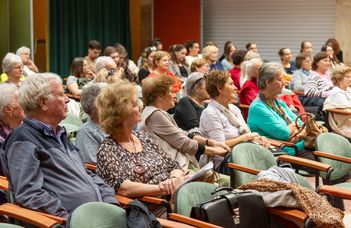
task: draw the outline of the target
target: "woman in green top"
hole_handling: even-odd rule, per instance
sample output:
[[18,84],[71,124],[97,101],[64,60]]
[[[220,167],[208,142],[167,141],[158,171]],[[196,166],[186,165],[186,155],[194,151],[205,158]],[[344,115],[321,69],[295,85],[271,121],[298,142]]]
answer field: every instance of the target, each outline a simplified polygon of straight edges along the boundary
[[[304,150],[304,142],[301,138],[301,134],[297,134],[294,138],[293,136],[299,131],[295,125],[295,120],[297,117],[284,102],[276,97],[280,92],[281,94],[284,84],[284,70],[281,64],[275,63],[266,63],[260,68],[257,83],[260,90],[259,95],[259,99],[254,100],[250,106],[248,120],[248,125],[252,132],[256,132],[260,135],[269,138],[280,140],[294,142],[299,151],[297,156],[315,160],[314,157],[310,151]],[[284,151],[291,155],[295,155],[294,149],[290,147],[283,147]],[[304,123],[299,119],[298,121],[301,126]]]

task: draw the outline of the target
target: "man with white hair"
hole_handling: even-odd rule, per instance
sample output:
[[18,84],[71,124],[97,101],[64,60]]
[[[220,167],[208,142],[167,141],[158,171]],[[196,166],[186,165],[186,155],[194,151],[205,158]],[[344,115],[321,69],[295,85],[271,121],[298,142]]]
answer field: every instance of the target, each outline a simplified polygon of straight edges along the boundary
[[25,76],[28,76],[39,72],[38,68],[31,59],[30,56],[30,50],[28,47],[24,46],[21,47],[16,50],[16,55],[20,56],[22,60],[24,66],[23,68],[23,72]]
[[111,187],[107,185],[97,176],[91,172],[86,170],[78,154],[76,147],[68,141],[65,129],[58,124],[67,117],[67,104],[69,100],[64,94],[61,80],[57,75],[50,73],[30,75],[22,84],[19,91],[19,97],[20,103],[26,115],[22,125],[15,129],[6,140],[1,149],[1,159],[5,174],[8,178],[11,191],[13,191],[15,197],[16,203],[28,208],[41,211],[66,218],[77,207],[87,202],[100,201],[116,204],[118,203],[114,197],[115,191]]

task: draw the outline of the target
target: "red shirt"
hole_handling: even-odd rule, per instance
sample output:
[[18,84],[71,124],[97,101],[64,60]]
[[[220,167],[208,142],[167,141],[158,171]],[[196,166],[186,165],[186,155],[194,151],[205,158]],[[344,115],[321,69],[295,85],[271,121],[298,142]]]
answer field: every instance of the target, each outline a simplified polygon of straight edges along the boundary
[[[173,91],[176,95],[181,89],[182,84],[172,72],[164,70],[162,70],[159,68],[156,70],[163,72],[168,76],[172,78],[174,81],[173,87]],[[151,77],[157,76],[161,75],[159,74],[154,71],[154,72],[148,75],[148,77]]]
[[232,80],[233,80],[235,86],[239,89],[240,89],[240,74],[241,70],[240,67],[238,67],[234,66],[229,72],[230,72]]
[[[259,90],[258,86],[257,85],[256,78],[252,78],[251,80],[248,80],[244,83],[239,95],[240,101],[241,104],[245,104],[250,105],[254,99],[258,96]],[[248,110],[244,109],[246,110],[243,110],[243,116],[246,122],[248,115]]]

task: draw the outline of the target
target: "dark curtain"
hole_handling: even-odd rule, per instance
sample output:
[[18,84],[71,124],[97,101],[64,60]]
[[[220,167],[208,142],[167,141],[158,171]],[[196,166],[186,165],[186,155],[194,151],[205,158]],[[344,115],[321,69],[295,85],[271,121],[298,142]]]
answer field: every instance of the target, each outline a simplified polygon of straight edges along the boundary
[[105,46],[113,45],[118,42],[122,43],[130,53],[130,45],[131,41],[130,30],[129,5],[129,0],[50,0],[49,3],[49,22],[50,24],[49,29],[50,33],[49,37],[50,43],[50,71],[58,74],[62,77],[68,77],[69,71],[72,60],[76,57],[83,57],[87,55],[88,44],[89,40],[98,40],[102,45],[102,53]]

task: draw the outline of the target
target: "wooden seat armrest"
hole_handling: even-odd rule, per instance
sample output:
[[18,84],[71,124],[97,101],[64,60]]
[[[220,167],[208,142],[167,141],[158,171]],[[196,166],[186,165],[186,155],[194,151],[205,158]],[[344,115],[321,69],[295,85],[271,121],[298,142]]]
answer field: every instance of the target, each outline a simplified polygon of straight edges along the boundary
[[292,90],[294,94],[295,93],[297,95],[304,95],[304,92],[302,91]]
[[95,172],[96,170],[96,165],[91,163],[85,163],[86,170],[87,169]]
[[349,163],[351,163],[351,158],[337,155],[324,152],[319,151],[315,151],[314,154],[315,156],[320,157],[326,158],[339,161]]
[[221,226],[219,226],[202,221],[195,219],[191,218],[175,213],[171,213],[168,215],[168,219],[183,223],[197,227],[206,228],[218,228]]
[[133,201],[133,199],[119,195],[115,195],[115,197],[119,203],[123,206],[127,205],[129,202]]
[[351,191],[347,189],[345,189],[338,187],[327,185],[322,185],[324,186],[320,186],[317,190],[318,193],[321,194],[333,195],[334,196],[341,197],[341,198],[350,200],[351,198]]
[[327,112],[340,114],[347,115],[351,115],[351,112],[347,110],[341,109],[329,109],[325,111],[327,111]]
[[[42,213],[21,207],[13,204],[6,203],[0,206],[0,214],[4,215],[23,221],[39,227],[52,227],[55,225],[62,224],[66,223],[64,219],[56,216],[53,216],[53,218],[49,217],[47,213]],[[55,218],[57,219],[52,219]],[[56,221],[59,220],[61,221]]]
[[294,147],[295,145],[296,144],[287,141],[283,141],[274,139],[271,139],[267,138],[267,141],[272,145],[276,147],[280,147],[279,148],[283,146]]
[[229,168],[241,171],[255,175],[257,175],[260,171],[260,170],[253,168],[251,168],[240,165],[233,163],[228,163],[227,165]]
[[327,172],[331,171],[333,168],[332,166],[315,161],[298,157],[287,155],[282,155],[278,157],[278,160],[287,162],[303,166],[315,169],[320,171]]
[[7,179],[4,179],[0,178],[0,189],[8,191],[6,190],[8,190],[8,186],[9,184]]
[[300,223],[304,223],[308,217],[303,211],[296,209],[287,208],[283,207],[276,207],[272,208],[267,208],[267,210],[270,214],[277,215],[277,216],[285,218],[290,221],[294,221]]
[[168,201],[165,199],[160,198],[156,197],[148,196],[144,196],[142,197],[138,197],[139,200],[143,202],[155,204],[160,205],[168,204]]
[[192,226],[182,223],[169,220],[158,218],[157,219],[160,223],[162,227],[167,228],[190,228],[195,226]]

